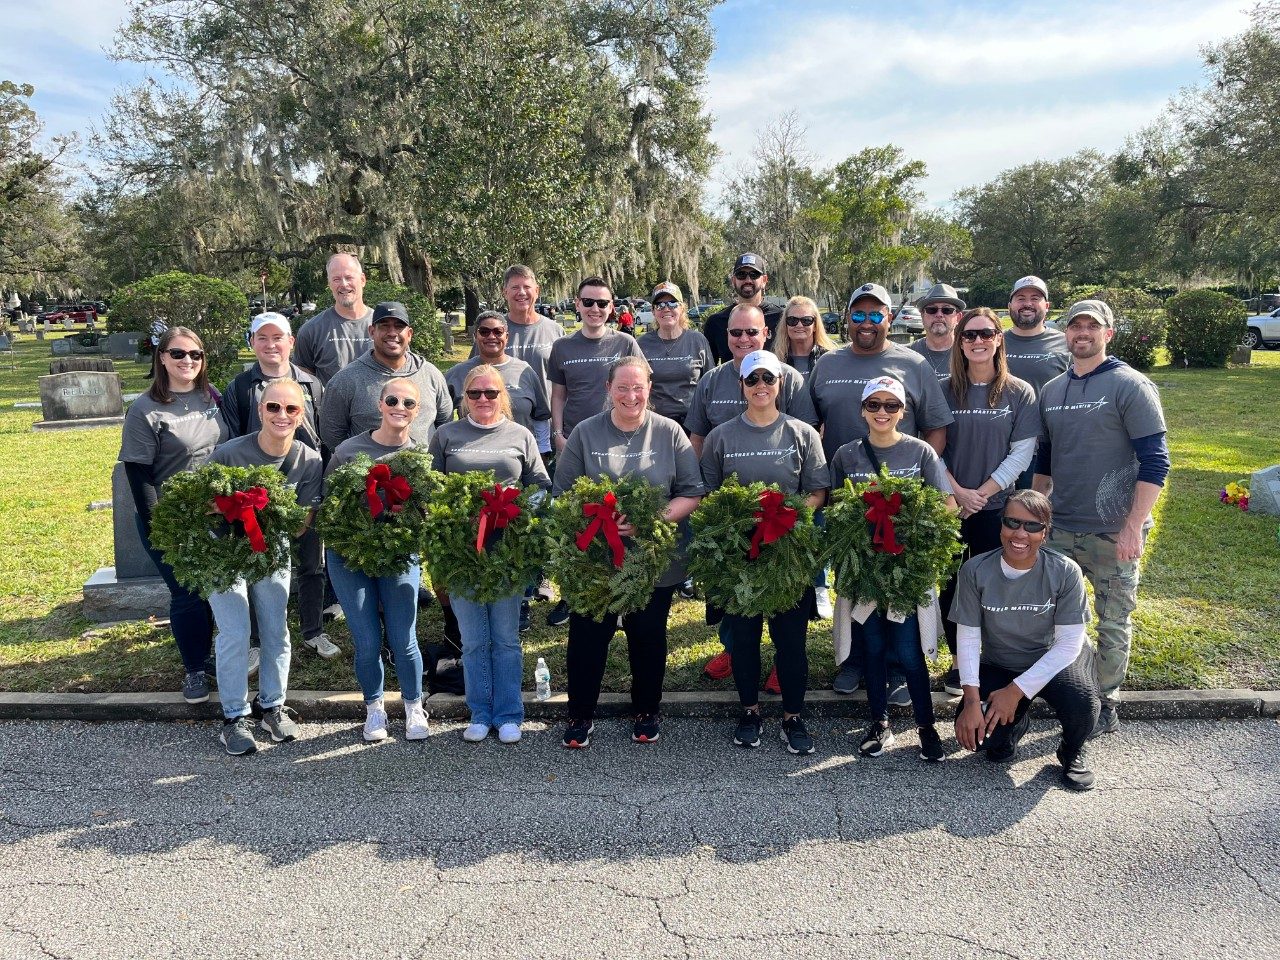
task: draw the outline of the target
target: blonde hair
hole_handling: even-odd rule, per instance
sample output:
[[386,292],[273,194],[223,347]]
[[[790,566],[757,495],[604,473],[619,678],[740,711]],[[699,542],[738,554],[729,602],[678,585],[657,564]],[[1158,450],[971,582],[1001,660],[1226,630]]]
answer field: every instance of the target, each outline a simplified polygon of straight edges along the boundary
[[466,392],[475,380],[482,376],[490,376],[496,381],[499,394],[497,399],[499,412],[508,419],[512,419],[513,415],[510,397],[505,384],[498,369],[488,364],[479,364],[470,370],[464,380],[460,408],[463,415],[470,415],[470,405]]
[[828,352],[837,348],[825,329],[820,309],[814,300],[806,296],[798,295],[790,298],[785,307],[774,334],[772,348],[775,355],[785,363],[789,361],[790,353],[790,341],[785,331],[786,317],[793,306],[805,306],[815,318],[813,329],[814,345]]
[[273,387],[283,387],[292,389],[305,407],[306,395],[300,383],[289,377],[281,377],[267,380],[264,384],[260,402],[265,402],[267,394]]

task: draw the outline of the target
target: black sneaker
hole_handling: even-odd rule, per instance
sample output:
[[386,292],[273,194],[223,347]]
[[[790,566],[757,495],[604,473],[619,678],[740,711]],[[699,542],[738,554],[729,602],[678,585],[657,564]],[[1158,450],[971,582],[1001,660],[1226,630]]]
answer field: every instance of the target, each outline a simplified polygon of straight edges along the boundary
[[679,595],[682,599],[689,600],[694,600],[697,595],[695,586],[692,579],[686,579],[679,589]]
[[963,690],[960,679],[960,674],[958,668],[953,668],[945,674],[943,682],[943,688],[946,693],[952,696],[963,696]]
[[998,725],[994,731],[986,738],[986,755],[988,760],[995,762],[1005,762],[1013,759],[1016,754],[1018,745],[1030,726],[1030,710],[1023,713],[1022,718],[1011,724]]
[[570,719],[562,738],[562,744],[565,748],[574,749],[582,749],[590,746],[590,737],[594,729],[594,723],[589,720],[576,720]]
[[747,748],[755,748],[759,746],[761,738],[762,718],[758,712],[744,711],[735,731],[733,741],[736,745]]
[[919,727],[918,732],[920,740],[920,758],[925,761],[937,763],[943,760],[945,753],[940,737],[933,725]]
[[780,737],[785,744],[788,752],[794,755],[807,755],[814,752],[814,743],[801,717],[796,716],[784,719],[780,729]]
[[635,743],[648,743],[657,742],[660,738],[660,716],[655,713],[643,713],[636,716],[633,726],[632,738]]
[[846,695],[853,694],[862,683],[863,678],[861,669],[854,665],[848,658],[841,666],[833,681],[832,688],[835,693]]
[[1101,708],[1097,722],[1088,739],[1095,738],[1103,734],[1117,732],[1120,727],[1117,705],[1104,703]]
[[569,609],[565,600],[560,600],[552,610],[547,614],[547,624],[554,627],[563,625],[569,620]]
[[207,674],[203,671],[186,672],[182,688],[182,694],[185,701],[189,704],[195,704],[207,702],[210,696],[210,689]]
[[518,629],[520,633],[527,633],[531,628],[531,620],[530,601],[526,599],[521,601],[521,606],[519,618],[519,625]]
[[879,757],[885,749],[894,742],[894,737],[888,721],[873,721],[868,728],[859,747],[859,752],[865,757]]
[[1087,792],[1095,787],[1095,775],[1088,769],[1086,753],[1083,746],[1074,758],[1068,758],[1065,754],[1065,750],[1061,745],[1056,752],[1057,758],[1062,765],[1061,781],[1066,788],[1079,792]]

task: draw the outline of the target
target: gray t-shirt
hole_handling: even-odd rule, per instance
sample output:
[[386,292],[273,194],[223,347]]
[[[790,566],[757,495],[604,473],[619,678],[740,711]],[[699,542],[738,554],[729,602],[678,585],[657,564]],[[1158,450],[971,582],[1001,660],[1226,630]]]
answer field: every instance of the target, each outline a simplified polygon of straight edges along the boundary
[[1055,627],[1085,624],[1089,619],[1083,573],[1075,560],[1041,547],[1035,565],[1022,576],[1012,579],[1005,575],[1001,566],[1002,551],[998,549],[978,555],[965,563],[959,572],[955,595],[948,618],[956,624],[981,629],[981,660],[1020,674],[1037,662],[1053,646]]
[[355,435],[338,445],[327,465],[325,471],[326,477],[339,467],[351,462],[360,454],[366,454],[375,461],[384,459],[400,451],[417,447],[418,445],[412,437],[404,444],[399,446],[390,446],[379,443],[372,438],[373,431],[369,430]]
[[305,322],[297,333],[292,360],[299,365],[313,372],[323,385],[327,385],[334,375],[370,348],[372,342],[368,330],[374,311],[369,307],[359,319],[350,320],[339,314],[332,306]]
[[601,337],[593,340],[584,336],[581,330],[570,336],[559,339],[552,345],[548,368],[551,383],[565,387],[566,397],[562,418],[562,430],[565,436],[569,435],[577,424],[601,412],[607,395],[607,377],[609,368],[619,357],[643,355],[635,339],[631,336],[606,329]]
[[[501,363],[496,365],[509,395],[514,421],[532,432],[534,421],[547,421],[550,417],[549,397],[544,380],[524,361],[509,357]],[[470,371],[484,362],[479,357],[473,357],[452,366],[444,375],[455,410],[460,410],[465,379]]]
[[928,430],[948,426],[952,421],[950,411],[932,367],[918,353],[896,344],[889,344],[886,350],[874,355],[855,354],[851,348],[843,348],[826,354],[818,360],[809,379],[809,389],[823,429],[823,444],[829,460],[842,445],[867,435],[867,427],[861,413],[862,392],[867,382],[882,376],[891,376],[903,383],[907,396],[907,405],[898,428],[901,433],[916,436]]
[[121,462],[151,465],[154,482],[158,488],[174,474],[195,469],[203,465],[219,442],[227,438],[227,431],[216,404],[208,393],[194,390],[184,394],[175,394],[175,399],[167,404],[159,403],[145,393],[130,404],[123,426],[121,451],[118,458]]
[[[727,422],[745,411],[747,405],[741,385],[739,365],[731,360],[717,367],[700,380],[695,390],[685,425],[691,435],[708,436],[714,427]],[[818,421],[802,375],[791,366],[782,364],[783,378],[777,400],[778,410],[815,427]]]
[[1068,372],[1050,381],[1039,395],[1043,434],[1052,444],[1050,470],[1053,480],[1052,498],[1054,526],[1073,533],[1115,533],[1121,530],[1132,506],[1139,465],[1131,440],[1167,431],[1157,389],[1150,380],[1124,363],[1105,361],[1108,365],[1081,379]]
[[[638,475],[664,492],[668,498],[703,496],[706,491],[692,445],[678,423],[649,411],[634,434],[628,435],[614,425],[608,411],[583,420],[570,436],[563,452],[557,457],[553,495],[559,495],[571,488],[579,476],[619,479],[626,474]],[[660,579],[658,586],[670,586],[683,582],[685,577],[683,554],[678,552],[672,564]]]
[[[319,507],[322,499],[323,465],[319,452],[295,439],[291,453],[295,453],[295,461],[290,469],[285,472],[286,483],[294,489],[300,506],[307,508]],[[258,443],[258,434],[254,433],[232,439],[218,446],[208,461],[234,467],[248,467],[269,466],[279,469],[284,466],[287,456],[274,457],[266,453]]]
[[921,338],[908,345],[908,349],[919,354],[927,360],[933,369],[938,380],[942,381],[950,376],[950,363],[952,350],[948,348],[941,350],[935,350],[929,347],[926,339]]
[[[963,487],[973,489],[985,482],[1008,455],[1012,444],[1017,441],[1039,437],[1041,428],[1038,403],[1030,385],[1010,377],[995,407],[988,406],[988,385],[970,385],[965,407],[960,406],[949,380],[942,385],[954,420],[948,427],[943,459],[958,483]],[[988,498],[985,510],[1001,509],[1013,484]]]
[[793,417],[781,413],[772,424],[764,427],[751,423],[743,414],[712,429],[704,444],[700,464],[704,482],[709,490],[718,489],[729,475],[736,474],[740,483],[746,485],[757,481],[776,485],[785,494],[808,493],[826,489],[830,483],[826,460],[821,448],[821,438],[813,427]]
[[1005,330],[1003,338],[1009,374],[1030,384],[1038,396],[1046,383],[1067,370],[1071,360],[1065,336],[1061,331],[1049,328],[1035,336],[1019,336],[1012,330]]
[[491,427],[479,426],[468,417],[444,425],[437,430],[429,445],[428,451],[432,459],[433,469],[446,473],[493,470],[496,481],[504,485],[535,485],[545,488],[550,487],[550,480],[537,449],[536,441],[528,429],[506,417]]
[[557,321],[539,315],[533,324],[520,324],[509,320],[508,327],[507,353],[529,365],[544,380],[546,392],[550,396],[550,380],[548,376],[548,364],[552,345],[558,340],[565,337],[565,330]]
[[651,403],[658,413],[682,422],[687,415],[694,390],[698,382],[714,364],[709,344],[701,332],[694,330],[684,330],[673,340],[663,340],[654,329],[639,338],[638,344],[652,369]]
[[[873,447],[874,451],[881,465],[886,466],[891,476],[905,478],[916,478],[948,495],[952,492],[941,460],[930,445],[919,439],[904,434],[897,444],[887,448]],[[864,446],[869,440],[850,441],[838,449],[829,464],[830,488],[834,490],[842,487],[847,478],[855,485],[867,482],[878,474]]]

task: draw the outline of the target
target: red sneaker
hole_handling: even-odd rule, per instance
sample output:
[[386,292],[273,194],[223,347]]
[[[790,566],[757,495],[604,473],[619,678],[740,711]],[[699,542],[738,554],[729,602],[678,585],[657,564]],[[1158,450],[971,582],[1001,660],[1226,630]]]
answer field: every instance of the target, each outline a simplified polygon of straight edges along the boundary
[[776,665],[772,670],[767,679],[764,686],[765,692],[780,695],[781,691]]
[[729,653],[725,651],[711,658],[704,667],[703,673],[712,680],[722,680],[728,678],[732,675],[732,661]]

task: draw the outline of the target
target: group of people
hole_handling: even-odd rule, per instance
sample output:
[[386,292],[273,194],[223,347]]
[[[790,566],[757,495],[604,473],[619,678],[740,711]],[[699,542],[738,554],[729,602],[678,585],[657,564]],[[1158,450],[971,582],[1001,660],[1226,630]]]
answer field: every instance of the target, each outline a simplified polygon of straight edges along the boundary
[[[666,281],[651,291],[655,327],[638,339],[610,329],[614,292],[601,276],[582,280],[574,303],[582,326],[571,335],[535,310],[540,290],[533,270],[513,265],[502,279],[508,311],[479,314],[473,356],[444,374],[411,351],[412,323],[400,304],[363,305],[364,275],[354,255],[336,254],[326,268],[336,304],[292,334],[285,319],[261,314],[250,329],[257,362],[219,396],[206,380],[199,337],[183,327],[166,330],[157,349],[155,383],[128,413],[122,452],[145,542],[150,507],[167,477],[205,462],[276,464],[308,508],[322,501],[321,476],[363,452],[376,459],[418,447],[441,472],[493,470],[499,482],[561,494],[578,480],[638,475],[667,496],[664,518],[680,525],[724,480],[764,481],[821,509],[831,489],[887,472],[935,487],[958,514],[967,561],[941,590],[941,611],[954,664],[943,685],[962,700],[954,732],[961,747],[1007,761],[1027,729],[1030,701],[1043,698],[1060,717],[1062,782],[1077,790],[1093,786],[1084,747],[1089,737],[1119,729],[1118,703],[1131,645],[1139,560],[1169,459],[1159,398],[1150,380],[1105,353],[1116,323],[1106,303],[1085,299],[1066,310],[1059,331],[1048,328],[1049,288],[1036,276],[1016,281],[1009,300],[1010,329],[988,308],[969,309],[951,286],[937,283],[919,302],[927,335],[909,348],[888,341],[893,300],[876,282],[855,288],[846,307],[848,346],[832,343],[813,300],[793,296],[780,311],[764,305],[768,276],[764,257],[745,252],[730,271],[735,301],[692,330],[681,288]],[[933,618],[854,609],[845,597],[832,606],[823,570],[797,605],[767,618],[776,657],[764,689],[781,693],[780,739],[796,755],[815,750],[803,717],[808,675],[805,635],[812,616],[834,617],[838,693],[866,686],[870,721],[858,750],[876,758],[895,740],[889,721],[890,671],[901,675],[926,762],[943,760],[925,659]],[[228,751],[254,749],[247,684],[251,597],[261,643],[260,726],[279,742],[298,734],[284,704],[290,654],[284,618],[289,572],[200,601],[155,557],[173,593],[171,623],[187,672],[184,693],[192,703],[209,696],[205,668],[216,624],[216,668]],[[659,740],[669,612],[676,592],[692,594],[679,550],[643,608],[620,618],[553,608],[548,623],[568,623],[566,748],[588,747],[610,642],[620,628],[628,641],[635,742]],[[428,735],[416,624],[421,571],[415,557],[397,577],[370,578],[329,548],[323,564],[350,627],[357,675],[367,705],[365,740],[388,737],[381,653],[384,637],[396,662],[408,740]],[[523,662],[519,637],[539,583],[491,604],[436,592],[460,635],[470,721],[463,739],[521,739]],[[735,682],[742,708],[732,741],[747,749],[761,744],[762,619],[707,610],[726,648],[706,668]],[[299,613],[305,642],[324,656],[336,651],[320,628],[324,589],[319,543],[308,523],[299,536]],[[1086,578],[1092,583],[1098,620],[1098,654],[1086,640]],[[622,537],[634,532],[625,516],[617,517]]]

